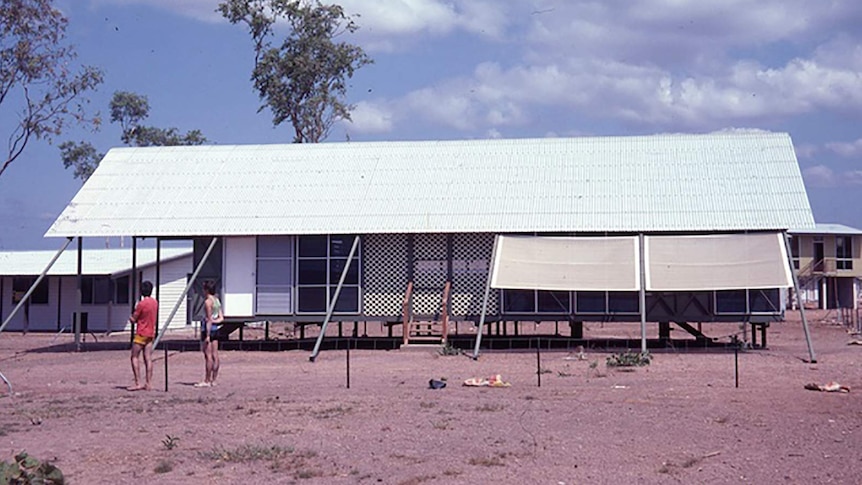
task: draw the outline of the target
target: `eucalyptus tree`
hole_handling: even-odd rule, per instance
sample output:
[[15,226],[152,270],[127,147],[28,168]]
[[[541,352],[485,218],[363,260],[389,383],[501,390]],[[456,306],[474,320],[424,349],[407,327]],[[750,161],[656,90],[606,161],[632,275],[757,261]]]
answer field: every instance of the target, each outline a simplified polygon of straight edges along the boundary
[[102,71],[92,66],[75,67],[76,51],[66,40],[67,18],[54,6],[51,0],[1,0],[0,5],[0,112],[5,120],[17,119],[11,124],[6,151],[0,157],[0,176],[21,155],[30,141],[41,139],[49,141],[60,135],[68,124],[73,122],[98,126],[99,117],[88,115],[85,109],[88,102],[86,94],[103,82]]
[[324,4],[317,0],[226,0],[219,4],[217,11],[233,24],[246,24],[252,38],[254,51],[254,67],[250,78],[262,103],[257,112],[269,108],[272,114],[274,127],[288,121],[294,129],[294,143],[316,143],[326,138],[334,122],[340,119],[350,120],[350,112],[353,107],[345,101],[348,81],[360,67],[373,62],[359,46],[337,41],[340,36],[353,33],[359,28],[352,18],[347,16],[341,6]]
[[[118,91],[113,94],[110,104],[111,122],[119,124],[122,130],[121,141],[128,146],[157,146],[200,145],[208,141],[199,130],[192,130],[182,135],[177,128],[162,128],[147,126],[141,124],[149,115],[150,107],[147,97],[133,92]],[[76,142],[67,141],[60,145],[61,157],[65,167],[74,169],[74,177],[84,181],[94,172],[104,155],[96,150],[92,144],[86,141]]]

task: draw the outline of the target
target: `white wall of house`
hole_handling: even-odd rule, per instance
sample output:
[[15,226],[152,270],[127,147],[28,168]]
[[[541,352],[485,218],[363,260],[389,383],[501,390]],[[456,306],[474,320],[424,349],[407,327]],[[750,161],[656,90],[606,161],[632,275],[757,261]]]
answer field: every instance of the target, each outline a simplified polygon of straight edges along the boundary
[[250,317],[254,315],[254,310],[256,258],[257,254],[256,237],[229,237],[224,239],[223,276],[223,312],[225,317]]
[[[31,304],[28,327],[23,307],[12,319],[3,331],[23,331],[26,325],[28,331],[58,331],[58,320],[60,329],[69,332],[73,330],[73,314],[76,310],[77,295],[77,275],[65,275],[63,276],[47,276],[48,284],[48,304]],[[192,271],[191,256],[161,263],[159,297],[160,301],[159,326],[163,325],[186,286],[188,274]],[[82,304],[80,311],[87,314],[87,331],[92,332],[120,331],[129,329],[128,319],[131,312],[131,304],[108,303],[108,304]],[[4,320],[17,305],[13,302],[13,276],[0,276],[0,297],[2,301],[0,308],[0,321]],[[189,322],[187,311],[186,299],[183,298],[169,328],[184,328]],[[143,279],[155,282],[155,266],[150,266],[142,271]]]
[[[158,295],[159,305],[159,313],[158,324],[159,328],[163,327],[173,309],[180,297],[187,284],[188,274],[193,271],[191,257],[160,263],[160,282]],[[185,328],[189,323],[187,307],[187,298],[182,298],[180,305],[170,324],[169,329]],[[143,280],[148,280],[156,284],[156,269],[154,265],[143,270]],[[153,297],[157,296],[154,289]],[[127,319],[128,315],[122,317]],[[133,299],[137,301],[137,296]]]

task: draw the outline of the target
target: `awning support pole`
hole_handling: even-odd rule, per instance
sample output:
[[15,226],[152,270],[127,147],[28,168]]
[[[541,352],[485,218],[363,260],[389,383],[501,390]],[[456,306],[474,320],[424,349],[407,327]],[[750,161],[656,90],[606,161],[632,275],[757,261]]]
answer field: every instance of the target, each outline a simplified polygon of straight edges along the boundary
[[340,278],[332,299],[330,303],[319,334],[309,360],[313,363],[317,356],[328,325],[334,311],[335,305],[338,300],[342,288],[360,241],[360,236],[356,234],[353,244],[349,253],[345,267],[342,271]]
[[40,275],[31,286],[9,315],[7,317],[0,326],[0,331],[1,333],[19,310],[31,296],[35,289],[45,276],[50,269],[72,241],[73,237],[68,237],[67,240],[54,256]]
[[179,297],[172,310],[158,334],[153,344],[153,350],[157,347],[161,339],[164,335],[170,323],[177,312],[181,304],[186,297],[201,270],[214,248],[219,238],[214,236],[211,242],[198,265],[195,269],[185,288]]
[[77,250],[76,291],[75,314],[75,318],[73,323],[74,329],[74,338],[76,351],[80,352],[81,348],[81,340],[82,314],[81,310],[82,306],[82,284],[83,262],[83,238],[79,236],[77,239]]
[[639,266],[640,278],[639,302],[640,308],[641,330],[641,352],[646,354],[647,350],[646,323],[646,294],[645,296],[646,278],[645,249],[645,237],[643,233],[639,233],[639,256],[640,262]]
[[496,262],[497,247],[499,243],[499,235],[496,235],[492,252],[488,267],[488,276],[485,289],[482,306],[472,358],[476,361],[478,359],[481,342],[486,316],[488,302],[490,293],[492,277]]
[[797,299],[803,328],[807,344],[809,355],[809,360],[812,364],[817,362],[812,343],[804,307],[801,300],[801,296],[798,278],[793,266],[791,247],[789,237],[786,231],[783,234],[785,245],[786,254],[788,267],[792,277],[795,295]]

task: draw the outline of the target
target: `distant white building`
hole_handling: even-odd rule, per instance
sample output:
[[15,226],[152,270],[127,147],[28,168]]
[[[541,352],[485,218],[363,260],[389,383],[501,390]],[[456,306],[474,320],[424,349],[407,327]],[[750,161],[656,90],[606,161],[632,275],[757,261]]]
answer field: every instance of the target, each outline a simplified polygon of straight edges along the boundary
[[[128,318],[137,295],[132,295],[132,251],[128,249],[84,249],[82,253],[81,310],[82,331],[91,332],[119,331],[128,329]],[[69,250],[62,254],[33,292],[28,303],[12,318],[5,331],[71,331],[76,308],[77,288],[77,251]],[[0,321],[4,321],[55,255],[55,251],[0,251]],[[154,290],[160,301],[159,324],[163,325],[181,294],[192,270],[192,248],[161,248],[158,271],[159,283]],[[156,249],[137,249],[136,267],[139,280],[137,286],[139,290],[141,281],[148,280],[156,284]],[[185,301],[183,301],[169,328],[183,327],[189,323]]]

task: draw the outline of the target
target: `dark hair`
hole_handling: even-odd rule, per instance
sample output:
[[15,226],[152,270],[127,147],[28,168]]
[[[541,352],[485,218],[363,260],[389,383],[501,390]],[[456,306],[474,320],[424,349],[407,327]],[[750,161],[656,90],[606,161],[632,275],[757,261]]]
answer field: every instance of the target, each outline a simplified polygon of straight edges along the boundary
[[214,295],[215,293],[215,285],[214,281],[210,280],[208,280],[203,283],[203,289],[206,294],[210,295]]
[[141,294],[146,297],[147,297],[151,296],[153,288],[153,284],[150,281],[146,280],[148,281],[143,281],[141,285]]

